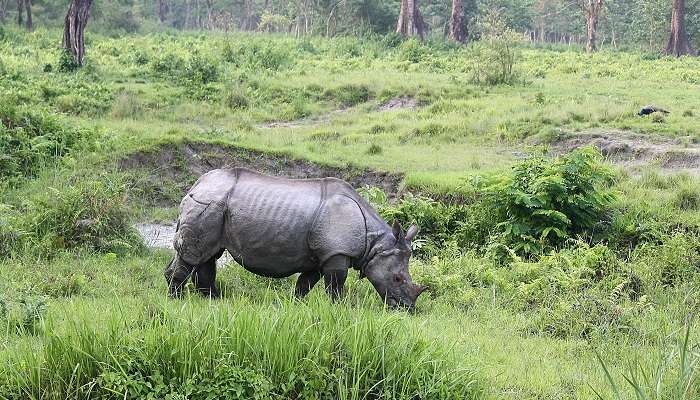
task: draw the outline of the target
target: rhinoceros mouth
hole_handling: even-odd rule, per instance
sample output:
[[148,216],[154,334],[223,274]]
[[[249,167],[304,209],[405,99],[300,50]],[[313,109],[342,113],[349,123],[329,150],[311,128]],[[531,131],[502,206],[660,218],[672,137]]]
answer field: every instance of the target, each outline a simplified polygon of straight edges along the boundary
[[415,305],[401,299],[393,297],[387,297],[385,301],[388,307],[392,309],[399,310],[406,310],[412,313],[415,309]]

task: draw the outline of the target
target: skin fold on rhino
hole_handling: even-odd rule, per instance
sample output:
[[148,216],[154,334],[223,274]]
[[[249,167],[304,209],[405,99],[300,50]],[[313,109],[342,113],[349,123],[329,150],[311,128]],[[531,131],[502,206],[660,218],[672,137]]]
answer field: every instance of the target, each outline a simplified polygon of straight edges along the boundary
[[213,170],[200,177],[181,202],[174,244],[176,254],[164,272],[171,297],[180,297],[185,282],[190,278],[198,291],[204,296],[219,297],[219,292],[215,283],[217,259],[227,250],[235,260],[247,270],[261,276],[282,278],[300,272],[295,291],[298,298],[304,297],[323,276],[327,293],[334,299],[341,295],[349,268],[359,269],[361,277],[367,277],[387,305],[414,310],[416,299],[426,288],[413,283],[408,268],[412,241],[419,230],[413,224],[405,233],[397,221],[390,227],[365,200],[346,182],[335,178],[311,179],[287,179],[263,175],[243,168]]

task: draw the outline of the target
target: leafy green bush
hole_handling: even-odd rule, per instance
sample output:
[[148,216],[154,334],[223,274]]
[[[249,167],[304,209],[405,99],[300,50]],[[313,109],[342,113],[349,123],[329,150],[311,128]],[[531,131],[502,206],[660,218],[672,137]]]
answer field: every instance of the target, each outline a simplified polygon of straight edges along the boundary
[[185,60],[179,55],[171,52],[167,52],[154,59],[151,63],[150,67],[154,74],[163,77],[170,77],[179,75],[181,70],[185,67]]
[[0,183],[12,185],[18,183],[21,178],[35,176],[41,168],[59,159],[63,156],[73,151],[90,147],[95,136],[94,132],[82,129],[67,127],[60,118],[55,115],[33,110],[15,108],[3,102],[0,106]]
[[497,176],[481,188],[493,205],[501,242],[513,248],[516,253],[528,256],[540,254],[545,251],[560,246],[569,238],[586,233],[601,220],[616,196],[609,188],[612,181],[612,172],[600,163],[600,154],[592,148],[584,148],[552,160],[542,157],[532,157],[514,166],[511,174]]
[[70,52],[65,50],[60,53],[58,64],[58,70],[65,73],[72,72],[76,71],[80,66]]
[[34,251],[40,254],[49,256],[65,249],[86,249],[96,251],[122,253],[131,250],[140,249],[143,245],[142,240],[130,225],[128,217],[127,196],[128,183],[125,179],[118,175],[102,174],[94,177],[80,177],[60,187],[50,187],[29,197],[21,207],[23,225],[26,237]]
[[517,44],[523,40],[519,34],[511,29],[501,15],[495,10],[491,10],[480,16],[477,22],[477,28],[483,39],[471,44],[468,53],[468,59],[471,63],[470,70],[473,83],[491,85],[515,83],[519,76],[515,66],[521,58],[521,52]]
[[437,201],[427,197],[408,193],[394,204],[389,203],[386,194],[378,188],[365,187],[359,191],[377,210],[385,220],[390,221],[397,218],[405,227],[414,224],[420,227],[419,239],[413,242],[416,251],[420,254],[431,254],[444,247],[453,245],[465,249],[481,250],[489,239],[493,223],[492,218],[492,210],[488,209],[487,204],[481,201],[459,204],[449,204]]
[[268,71],[277,71],[292,64],[292,60],[289,47],[281,45],[273,41],[267,40],[259,40],[251,42],[239,42],[235,44],[227,43],[223,50],[223,59],[239,68],[246,69],[250,71],[258,72],[262,69]]
[[403,41],[399,46],[400,59],[413,63],[418,63],[424,59],[428,54],[428,48],[422,44],[417,40],[412,38],[408,40]]
[[325,97],[329,99],[334,99],[339,102],[341,106],[346,107],[353,106],[368,101],[372,94],[369,88],[365,85],[347,84],[326,91]]
[[243,109],[248,108],[249,104],[248,98],[241,92],[241,88],[235,88],[229,90],[224,98],[224,102],[227,107],[232,110]]
[[205,57],[199,54],[193,54],[186,64],[182,73],[182,79],[189,84],[197,84],[202,85],[217,81],[219,77],[218,61]]

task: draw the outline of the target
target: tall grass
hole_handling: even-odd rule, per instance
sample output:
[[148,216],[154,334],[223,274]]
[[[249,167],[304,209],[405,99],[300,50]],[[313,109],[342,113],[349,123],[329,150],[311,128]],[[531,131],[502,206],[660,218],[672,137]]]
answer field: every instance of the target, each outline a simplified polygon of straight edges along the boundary
[[472,371],[461,366],[445,345],[425,336],[410,316],[331,303],[324,299],[313,299],[308,303],[280,300],[258,305],[240,297],[232,302],[206,304],[202,301],[168,302],[164,301],[106,304],[96,317],[93,303],[74,302],[66,321],[48,319],[40,351],[18,350],[0,366],[0,397],[9,399],[122,398],[181,398],[196,399],[221,398],[428,399],[456,399],[475,398],[478,392]]
[[[697,344],[691,343],[691,324],[687,322],[683,334],[679,337],[676,347],[666,350],[660,345],[656,359],[649,362],[643,362],[639,358],[629,359],[627,372],[621,374],[621,379],[615,377],[600,354],[596,355],[616,400],[622,400],[629,397],[622,396],[626,389],[631,390],[636,400],[688,400],[700,398],[700,376],[697,369],[700,364],[700,349]],[[596,391],[595,393],[598,399],[605,400],[603,396]]]

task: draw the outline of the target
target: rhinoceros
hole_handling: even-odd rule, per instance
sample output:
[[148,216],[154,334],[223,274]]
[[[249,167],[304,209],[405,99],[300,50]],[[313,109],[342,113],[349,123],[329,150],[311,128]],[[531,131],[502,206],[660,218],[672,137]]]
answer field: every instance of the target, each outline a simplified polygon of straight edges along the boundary
[[345,181],[334,178],[308,179],[288,179],[260,174],[244,168],[215,169],[200,177],[181,202],[174,243],[176,254],[164,272],[171,297],[180,297],[185,282],[191,277],[195,287],[203,296],[218,297],[219,293],[215,283],[216,261],[226,249],[244,269],[262,276],[279,278],[301,273],[296,281],[295,296],[303,298],[323,276],[327,293],[333,299],[340,297],[350,267],[359,270],[359,275],[368,279],[388,306],[414,309],[416,300],[426,288],[413,283],[408,268],[412,242],[419,229],[413,224],[405,233],[397,221],[390,227],[366,201]]

